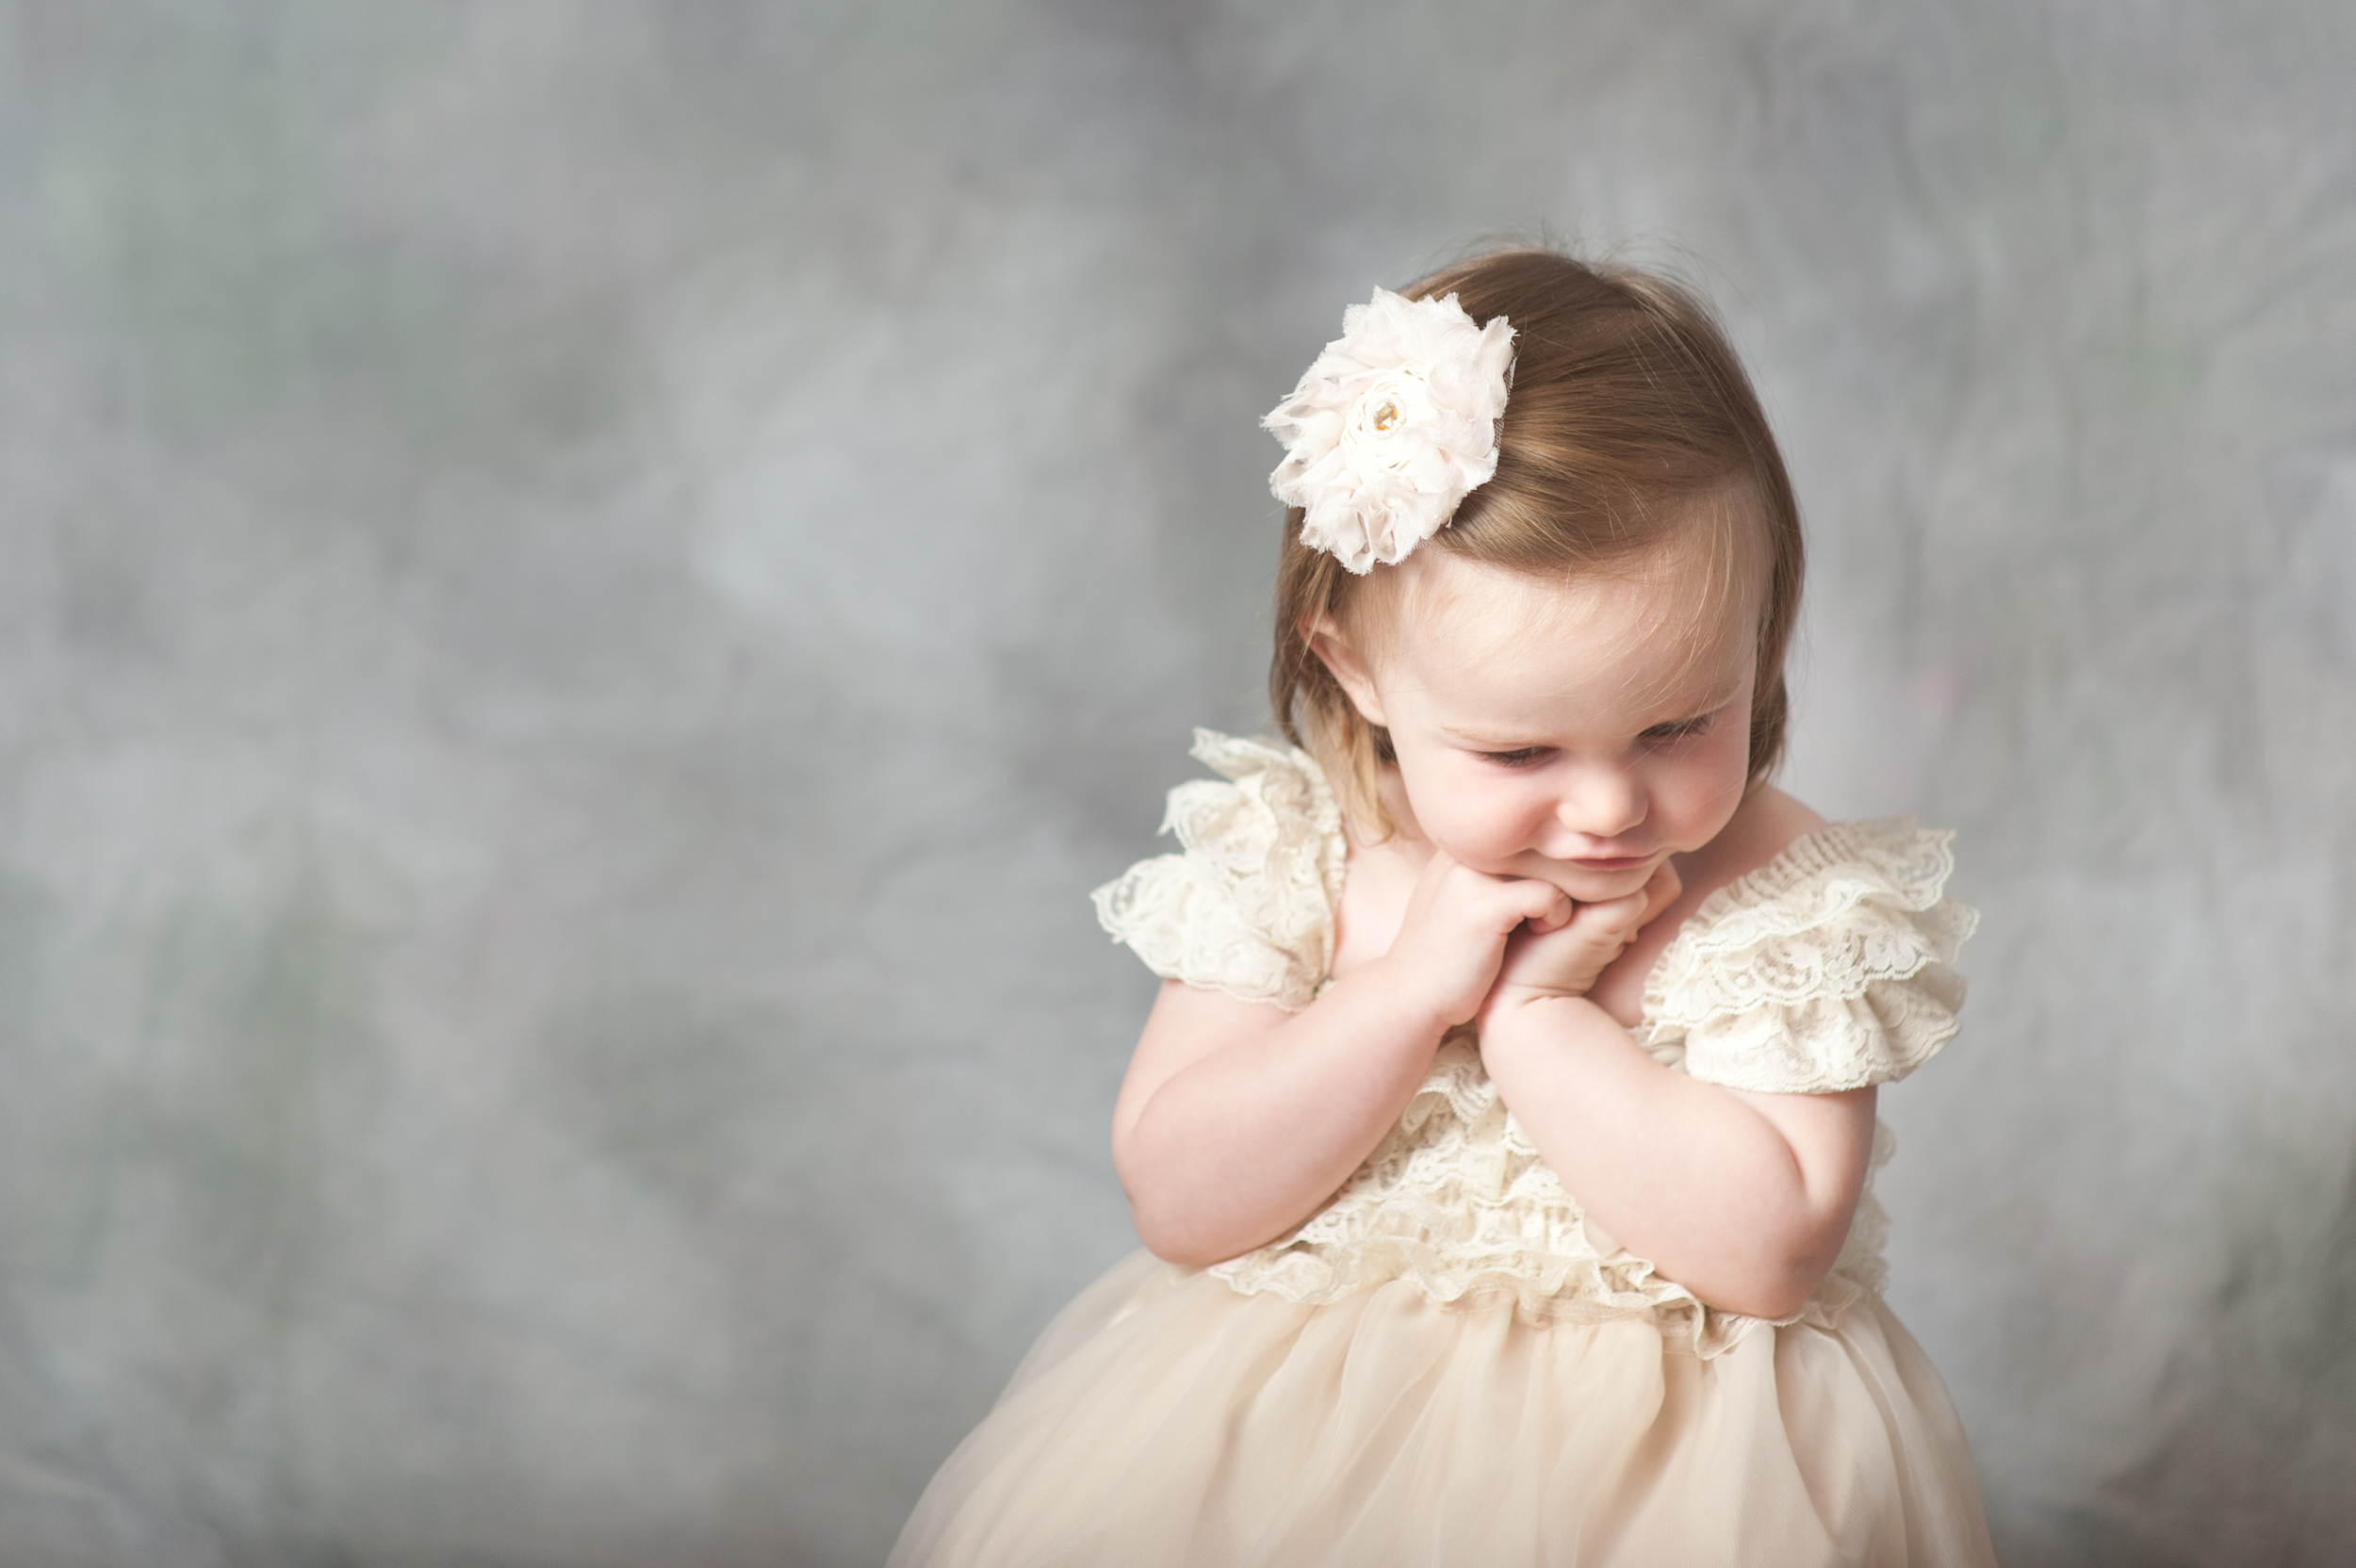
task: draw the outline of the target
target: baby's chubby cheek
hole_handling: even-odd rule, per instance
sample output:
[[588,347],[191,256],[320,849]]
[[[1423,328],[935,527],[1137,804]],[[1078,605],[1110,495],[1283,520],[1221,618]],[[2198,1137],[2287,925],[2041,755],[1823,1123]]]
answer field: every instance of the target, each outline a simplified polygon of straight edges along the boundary
[[1442,805],[1429,808],[1416,802],[1416,826],[1432,846],[1462,864],[1489,874],[1511,876],[1530,874],[1530,862],[1537,858],[1529,853],[1530,836],[1515,824],[1499,822],[1495,816]]

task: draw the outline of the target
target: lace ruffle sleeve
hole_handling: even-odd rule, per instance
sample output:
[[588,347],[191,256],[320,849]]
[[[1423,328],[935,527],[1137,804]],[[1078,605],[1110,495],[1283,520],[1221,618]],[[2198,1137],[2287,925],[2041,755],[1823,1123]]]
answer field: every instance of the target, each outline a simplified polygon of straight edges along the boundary
[[1954,1037],[1966,986],[1950,965],[1977,922],[1974,912],[1942,895],[1953,866],[1949,833],[1922,830],[1908,818],[1840,825],[1798,840],[1771,864],[1710,895],[1658,961],[1647,985],[1651,1050],[1663,1056],[1681,1047],[1684,1069],[1696,1079],[1759,1092],[1827,1094],[1903,1078]]
[[1191,754],[1226,780],[1193,780],[1171,789],[1161,831],[1175,834],[1185,852],[1146,859],[1092,894],[1101,923],[1117,940],[1127,943],[1155,973],[1249,1002],[1270,1003],[1294,1012],[1307,1006],[1329,972],[1346,849],[1337,805],[1317,763],[1300,749],[1197,729]]

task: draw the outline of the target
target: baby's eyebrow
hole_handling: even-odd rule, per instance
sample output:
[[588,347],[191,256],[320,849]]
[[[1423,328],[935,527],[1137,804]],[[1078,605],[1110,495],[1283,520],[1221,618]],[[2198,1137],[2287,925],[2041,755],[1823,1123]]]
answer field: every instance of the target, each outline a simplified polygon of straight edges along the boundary
[[1505,751],[1525,749],[1554,743],[1544,738],[1511,732],[1490,732],[1442,726],[1439,732],[1451,741],[1476,749]]

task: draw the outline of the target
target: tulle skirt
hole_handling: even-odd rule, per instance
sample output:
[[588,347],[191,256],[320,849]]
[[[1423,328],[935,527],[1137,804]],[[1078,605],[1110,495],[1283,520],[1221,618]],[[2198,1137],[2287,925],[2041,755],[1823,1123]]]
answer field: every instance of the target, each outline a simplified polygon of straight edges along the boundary
[[1857,1303],[1831,1329],[1761,1326],[1709,1360],[1647,1318],[1533,1327],[1505,1304],[1439,1306],[1401,1281],[1319,1306],[1236,1292],[1218,1278],[1136,1253],[1091,1285],[1050,1325],[988,1417],[946,1461],[903,1531],[890,1568],[1385,1568],[1414,1564],[1471,1568],[1858,1564],[1883,1568],[1994,1564],[1972,1462],[1944,1386],[1921,1349],[1876,1298]]

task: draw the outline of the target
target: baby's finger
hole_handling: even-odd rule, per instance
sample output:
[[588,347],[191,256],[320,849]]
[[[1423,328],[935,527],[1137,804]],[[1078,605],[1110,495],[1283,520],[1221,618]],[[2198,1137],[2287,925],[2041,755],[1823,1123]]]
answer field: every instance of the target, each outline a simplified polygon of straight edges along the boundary
[[1570,923],[1579,906],[1550,883],[1536,879],[1514,879],[1506,885],[1513,891],[1509,906],[1521,914],[1519,923],[1532,932],[1542,934],[1558,930]]
[[1620,898],[1585,905],[1579,907],[1579,918],[1599,936],[1609,934],[1623,946],[1632,942],[1646,918],[1649,901],[1645,892],[1640,891]]
[[1533,934],[1546,935],[1562,929],[1571,923],[1580,906],[1559,890],[1553,890],[1553,897],[1544,914],[1527,917],[1524,927]]
[[1677,900],[1683,890],[1680,876],[1669,861],[1664,859],[1643,889],[1646,903],[1638,925],[1645,924]]

